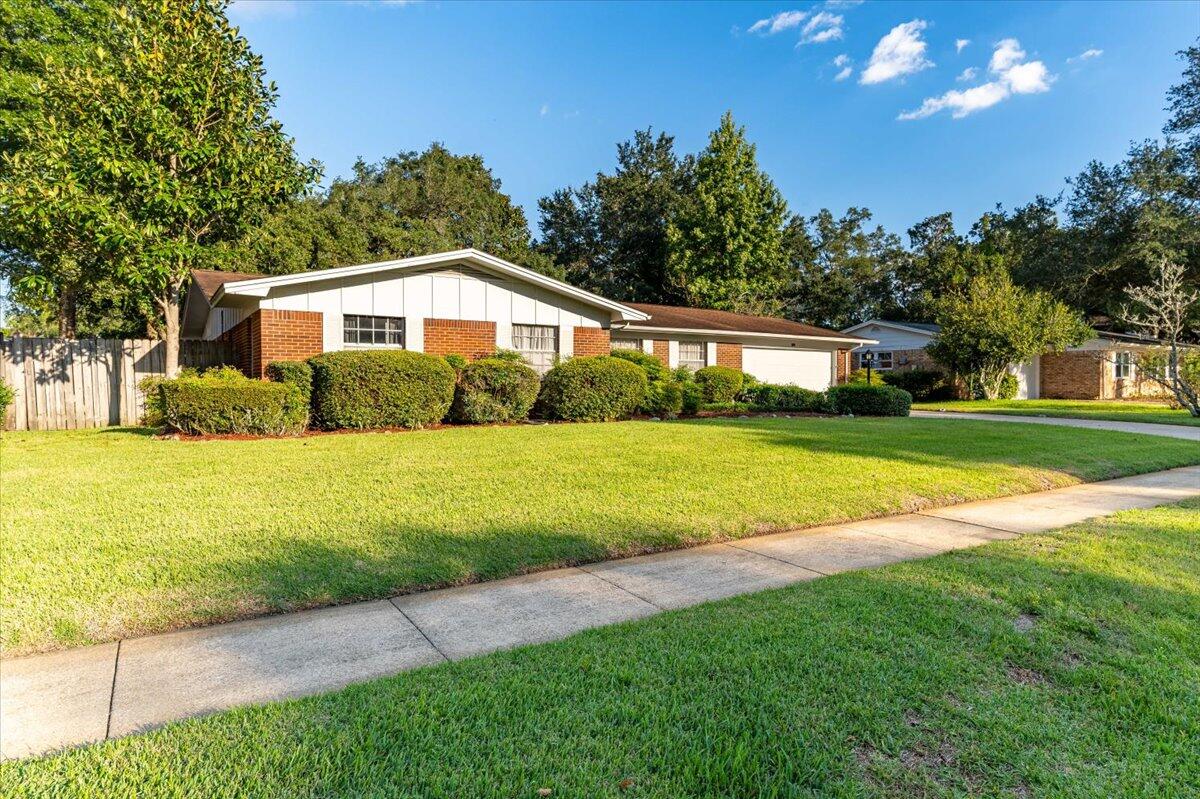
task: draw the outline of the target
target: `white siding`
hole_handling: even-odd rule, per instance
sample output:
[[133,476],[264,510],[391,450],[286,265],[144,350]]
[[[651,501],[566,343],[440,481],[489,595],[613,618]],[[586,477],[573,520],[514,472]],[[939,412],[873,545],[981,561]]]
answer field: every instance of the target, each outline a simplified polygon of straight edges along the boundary
[[923,334],[899,330],[879,325],[870,325],[866,327],[853,331],[852,335],[880,341],[875,345],[869,345],[860,349],[882,350],[887,351],[919,349],[924,348],[933,339],[933,334]]

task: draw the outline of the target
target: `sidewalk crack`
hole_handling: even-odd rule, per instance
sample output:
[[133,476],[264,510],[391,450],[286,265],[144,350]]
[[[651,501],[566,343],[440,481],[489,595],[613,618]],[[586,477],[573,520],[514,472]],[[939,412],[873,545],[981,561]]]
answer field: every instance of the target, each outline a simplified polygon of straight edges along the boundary
[[110,694],[104,739],[106,740],[111,737],[111,725],[115,700],[115,691],[122,641],[118,639],[114,660],[112,681],[110,687]]
[[594,572],[584,566],[578,566],[579,570],[597,578],[625,593],[661,611],[668,610],[660,605]]
[[425,632],[422,628],[397,605],[394,597],[388,600],[401,616],[414,627],[434,650],[444,661],[449,662],[450,660],[447,655],[443,652]]

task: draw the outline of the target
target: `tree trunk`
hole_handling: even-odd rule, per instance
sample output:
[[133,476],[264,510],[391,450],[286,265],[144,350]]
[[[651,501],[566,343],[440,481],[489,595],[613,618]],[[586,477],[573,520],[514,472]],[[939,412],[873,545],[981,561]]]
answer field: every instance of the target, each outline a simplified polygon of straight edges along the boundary
[[57,312],[58,329],[60,338],[75,339],[77,332],[77,305],[78,293],[77,286],[73,283],[63,285],[59,292]]
[[165,371],[168,378],[175,378],[179,371],[180,329],[181,325],[180,312],[180,286],[169,286],[167,292],[158,301],[164,317]]

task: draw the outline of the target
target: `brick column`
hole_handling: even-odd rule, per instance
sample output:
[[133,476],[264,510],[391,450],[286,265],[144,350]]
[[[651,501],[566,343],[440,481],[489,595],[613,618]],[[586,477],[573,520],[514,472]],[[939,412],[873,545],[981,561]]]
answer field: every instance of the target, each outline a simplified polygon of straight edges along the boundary
[[282,360],[303,360],[324,352],[322,314],[318,312],[259,309],[221,336],[222,340],[228,340],[233,348],[234,365],[248,376],[262,378],[269,363]]
[[1104,397],[1104,388],[1105,364],[1102,353],[1084,352],[1066,352],[1059,354],[1046,354],[1040,357],[1040,396],[1049,399],[1099,399]]
[[716,346],[716,365],[742,370],[742,345],[737,343],[722,343],[718,342]]
[[665,340],[653,340],[653,355],[659,359],[663,366],[669,366],[669,341]]
[[575,326],[573,331],[574,337],[574,356],[608,355],[611,351],[611,344],[610,333],[608,329],[592,327]]
[[424,352],[433,355],[443,355],[456,354],[472,359],[487,357],[496,353],[496,322],[427,318],[424,321]]
[[836,384],[842,384],[846,382],[850,371],[851,351],[847,349],[838,349],[836,352]]

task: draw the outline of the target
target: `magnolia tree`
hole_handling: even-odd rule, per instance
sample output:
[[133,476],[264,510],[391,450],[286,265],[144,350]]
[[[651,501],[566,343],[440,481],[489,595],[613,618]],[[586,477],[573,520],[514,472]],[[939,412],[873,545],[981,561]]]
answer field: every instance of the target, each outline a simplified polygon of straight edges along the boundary
[[276,98],[274,86],[266,81],[262,61],[227,20],[222,0],[128,0],[106,8],[110,15],[91,56],[84,62],[48,63],[40,79],[40,114],[25,123],[25,147],[5,163],[6,215],[34,233],[65,229],[72,237],[61,245],[77,247],[90,263],[103,263],[113,278],[150,298],[162,318],[168,375],[178,371],[181,294],[192,268],[216,265],[221,243],[235,240],[273,204],[296,194],[318,176],[317,164],[299,164],[291,142],[271,114]]
[[1183,266],[1162,260],[1157,266],[1150,285],[1127,287],[1125,292],[1130,303],[1122,309],[1122,318],[1129,326],[1164,344],[1149,354],[1139,356],[1137,363],[1142,375],[1170,392],[1174,399],[1194,417],[1200,417],[1200,348],[1184,344],[1182,340],[1188,332],[1187,321],[1200,296],[1200,292],[1188,286]]
[[1015,286],[1006,272],[974,277],[964,289],[945,296],[936,302],[936,320],[942,329],[928,349],[933,357],[965,380],[972,395],[993,399],[999,396],[1010,367],[1047,352],[1060,352],[1087,339],[1091,331],[1076,311],[1040,291],[1029,291]]

